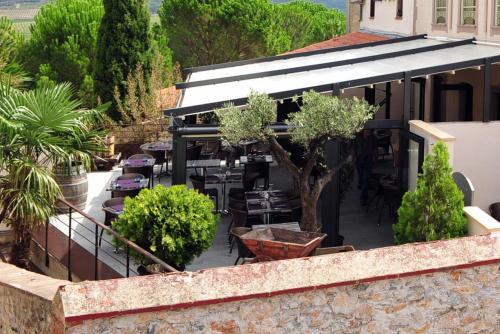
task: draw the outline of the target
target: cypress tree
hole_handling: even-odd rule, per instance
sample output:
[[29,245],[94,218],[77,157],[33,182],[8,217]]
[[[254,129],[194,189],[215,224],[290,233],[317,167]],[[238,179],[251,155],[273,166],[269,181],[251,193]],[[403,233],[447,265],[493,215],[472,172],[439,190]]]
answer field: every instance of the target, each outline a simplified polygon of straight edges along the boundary
[[415,191],[408,192],[404,195],[402,204],[398,211],[399,221],[393,227],[395,234],[395,241],[399,244],[411,242],[419,242],[453,238],[465,235],[467,231],[467,221],[463,212],[464,204],[463,194],[455,183],[452,177],[452,169],[449,164],[449,155],[446,145],[439,141],[434,147],[432,153],[427,156],[423,165],[423,172],[418,179]]
[[102,102],[113,102],[112,106],[108,111],[109,116],[116,120],[120,118],[113,95],[116,86],[122,98],[126,93],[126,83],[129,73],[133,73],[137,64],[141,64],[147,78],[150,72],[150,43],[149,28],[150,14],[147,8],[145,0],[104,0],[104,14],[99,31],[97,45],[97,58],[94,75],[96,92]]

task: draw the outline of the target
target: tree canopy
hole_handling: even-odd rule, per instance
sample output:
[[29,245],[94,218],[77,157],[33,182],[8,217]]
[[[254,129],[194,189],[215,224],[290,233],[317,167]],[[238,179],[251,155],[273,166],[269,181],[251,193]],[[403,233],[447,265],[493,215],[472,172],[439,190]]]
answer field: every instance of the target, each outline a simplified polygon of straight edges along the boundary
[[[127,76],[134,71],[139,63],[147,76],[150,72],[151,53],[150,49],[151,45],[149,28],[150,16],[145,0],[104,0],[104,15],[99,29],[97,45],[97,56],[94,74],[96,92],[103,102],[115,101],[114,96],[115,87],[117,87],[121,97],[126,96]],[[115,119],[120,118],[114,103],[113,107],[108,110],[108,114]]]
[[269,4],[267,0],[209,0],[205,1],[191,0],[164,0],[159,10],[159,15],[163,26],[166,30],[169,37],[169,45],[174,53],[174,59],[179,61],[186,67],[232,61],[240,59],[257,57],[265,53],[265,31],[269,10]]
[[41,65],[47,64],[55,76],[53,79],[60,82],[71,82],[77,90],[81,88],[86,76],[91,75],[95,62],[97,35],[101,19],[104,13],[102,0],[56,0],[42,6],[31,29],[31,37],[23,55],[23,62],[30,73],[34,76],[39,72]]
[[337,10],[328,8],[322,5],[303,0],[299,0],[284,4],[278,4],[271,6],[271,17],[269,21],[270,25],[266,37],[266,43],[267,53],[272,55],[303,47],[314,43],[332,38],[345,33],[346,22],[344,14]]
[[13,26],[12,21],[5,17],[0,17],[0,81],[4,82],[8,81],[11,84],[21,84],[24,79],[24,74],[18,62],[19,54],[19,50],[23,42],[23,38],[22,37]]
[[[302,211],[301,229],[309,231],[319,231],[321,227],[316,217],[317,204],[324,188],[337,174],[342,167],[343,163],[331,169],[317,165],[322,158],[324,145],[329,139],[334,138],[338,140],[350,140],[363,128],[365,123],[374,116],[377,107],[355,97],[349,99],[326,95],[311,91],[303,93],[303,104],[298,112],[291,113],[286,121],[291,141],[303,147],[306,153],[304,166],[298,166],[290,159],[290,153],[278,142],[276,134],[269,126],[276,118],[276,103],[267,94],[252,93],[249,97],[247,106],[244,110],[230,104],[215,112],[220,120],[220,130],[223,137],[230,142],[235,144],[242,140],[253,139],[269,143],[277,162],[289,172],[293,179],[301,199]],[[312,172],[315,167],[322,171],[321,177],[315,179],[314,185],[310,183]]]
[[334,9],[329,9],[324,6],[300,0],[285,4],[273,4],[266,0],[209,0],[205,1],[189,0],[164,0],[159,10],[159,14],[162,25],[169,37],[169,45],[173,52],[175,60],[180,61],[184,67],[188,67],[218,63],[258,57],[280,53],[337,36],[345,32],[345,19],[343,14]]

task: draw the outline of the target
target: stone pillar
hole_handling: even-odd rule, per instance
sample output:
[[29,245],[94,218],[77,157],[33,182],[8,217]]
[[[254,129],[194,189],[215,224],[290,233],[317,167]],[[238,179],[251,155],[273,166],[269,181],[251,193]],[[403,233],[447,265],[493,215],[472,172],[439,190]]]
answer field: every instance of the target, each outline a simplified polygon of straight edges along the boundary
[[361,6],[362,0],[346,0],[347,2],[346,11],[347,9],[346,16],[346,32],[349,33],[355,32],[359,31],[360,27],[361,13]]

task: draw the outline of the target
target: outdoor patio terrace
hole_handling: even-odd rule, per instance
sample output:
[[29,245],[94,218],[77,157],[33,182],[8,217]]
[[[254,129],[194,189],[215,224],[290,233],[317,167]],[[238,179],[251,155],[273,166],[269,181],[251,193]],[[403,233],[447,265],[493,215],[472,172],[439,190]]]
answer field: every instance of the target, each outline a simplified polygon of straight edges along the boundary
[[[378,211],[373,205],[367,213],[366,207],[362,207],[359,201],[360,192],[356,187],[355,179],[341,206],[340,217],[340,234],[344,236],[344,244],[353,245],[355,249],[369,249],[393,245],[393,238],[392,225],[393,219],[385,209],[381,226],[377,226]],[[218,223],[217,230],[213,245],[186,267],[186,271],[195,271],[208,268],[231,266],[235,263],[238,251],[236,245],[231,253],[229,253],[227,230],[231,220],[231,215],[221,215]],[[106,190],[110,182],[122,173],[120,168],[115,167],[112,171],[104,171],[92,172],[88,174],[89,190],[87,202],[84,212],[100,222],[104,222],[104,213],[102,209],[102,203],[110,198],[110,192]],[[72,227],[77,233],[72,232],[72,240],[78,244],[90,253],[94,255],[94,233],[95,225],[80,215],[73,213],[74,223]],[[99,259],[122,276],[125,276],[125,269],[126,253],[122,250],[115,254],[111,235],[104,233],[102,244],[99,251]],[[275,163],[270,166],[271,188],[287,190],[291,188],[290,179],[286,172]],[[61,215],[50,223],[61,232],[68,236],[67,216]],[[161,184],[167,187],[171,185],[171,176],[161,176]],[[135,277],[137,263],[132,263],[130,275]],[[216,173],[217,169],[209,169],[207,173]],[[158,180],[155,176],[154,185],[158,185]],[[239,186],[235,183],[234,188]]]

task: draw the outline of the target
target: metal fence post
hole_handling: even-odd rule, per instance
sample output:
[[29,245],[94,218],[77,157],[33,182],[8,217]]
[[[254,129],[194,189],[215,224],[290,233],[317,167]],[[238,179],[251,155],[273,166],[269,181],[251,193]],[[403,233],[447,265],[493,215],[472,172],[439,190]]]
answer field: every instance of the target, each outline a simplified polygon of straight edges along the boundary
[[72,222],[72,209],[73,208],[69,207],[69,222],[68,227],[69,225],[68,242],[68,280],[71,281],[72,281],[71,267],[71,248]]

